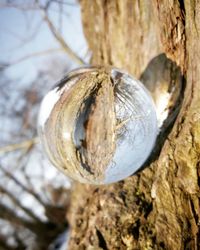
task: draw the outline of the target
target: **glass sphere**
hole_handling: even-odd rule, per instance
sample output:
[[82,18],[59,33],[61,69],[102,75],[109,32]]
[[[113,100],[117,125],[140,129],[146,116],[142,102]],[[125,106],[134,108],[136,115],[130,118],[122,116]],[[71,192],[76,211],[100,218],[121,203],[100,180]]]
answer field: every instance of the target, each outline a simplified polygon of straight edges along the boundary
[[157,134],[157,122],[156,113],[153,101],[149,93],[141,83],[125,72],[115,68],[107,67],[87,67],[75,70],[66,75],[44,98],[41,105],[38,122],[38,132],[46,153],[51,162],[66,175],[73,179],[83,183],[100,184],[106,184],[116,182],[125,178],[131,175],[141,167],[151,152],[154,145]]

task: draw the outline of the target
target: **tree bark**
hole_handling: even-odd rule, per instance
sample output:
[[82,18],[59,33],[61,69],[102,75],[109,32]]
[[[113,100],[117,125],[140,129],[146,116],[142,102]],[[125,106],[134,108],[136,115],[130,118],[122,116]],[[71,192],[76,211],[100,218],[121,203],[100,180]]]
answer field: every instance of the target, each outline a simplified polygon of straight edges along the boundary
[[149,160],[138,173],[118,183],[105,186],[95,186],[75,184],[73,190],[71,207],[68,216],[71,226],[71,235],[68,249],[173,249],[200,249],[200,117],[200,1],[196,0],[165,0],[161,1],[155,0],[95,0],[91,1],[81,0],[83,25],[88,44],[93,53],[92,64],[99,65],[105,65],[109,64],[126,70],[135,76],[142,79],[144,83],[151,90],[153,95],[161,90],[160,86],[166,85],[178,88],[178,97],[170,108],[170,115],[164,124],[155,149]]

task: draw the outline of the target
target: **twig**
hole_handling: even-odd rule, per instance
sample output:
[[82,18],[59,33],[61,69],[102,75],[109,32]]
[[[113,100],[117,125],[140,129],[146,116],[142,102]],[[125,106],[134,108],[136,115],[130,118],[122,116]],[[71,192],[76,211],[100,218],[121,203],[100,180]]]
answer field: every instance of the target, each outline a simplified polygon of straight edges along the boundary
[[50,49],[43,51],[41,51],[33,53],[30,54],[20,58],[10,63],[0,63],[0,70],[5,68],[8,67],[9,67],[22,62],[31,58],[35,57],[42,56],[46,55],[50,53],[53,53],[58,52],[63,50],[60,48],[56,48],[54,49]]
[[[37,235],[42,232],[42,230],[46,229],[46,224],[42,222],[38,222],[36,223],[29,221],[26,219],[22,217],[17,215],[12,209],[7,206],[3,204],[0,204],[0,209],[1,213],[0,214],[0,218],[9,222],[13,225],[18,226],[22,226],[25,228],[27,228],[33,232]],[[43,235],[42,236],[43,238]]]
[[39,218],[30,210],[22,205],[16,197],[10,192],[4,188],[5,187],[0,186],[0,193],[6,194],[12,201],[12,202],[20,208],[35,221],[37,222],[41,222]]
[[0,148],[0,154],[5,153],[11,152],[16,150],[28,148],[32,147],[33,145],[39,142],[39,138],[37,137],[31,139],[15,144],[8,145]]
[[7,176],[13,181],[26,192],[32,195],[41,205],[45,207],[46,205],[39,196],[38,194],[34,193],[34,191],[33,191],[29,188],[27,187],[22,183],[8,171],[6,170],[4,169],[6,168],[1,167],[2,172]]
[[25,11],[38,10],[37,6],[35,5],[30,5],[32,4],[28,5],[23,5],[12,3],[0,3],[0,8],[13,8]]
[[0,204],[0,209],[1,213],[0,214],[0,218],[6,220],[15,225],[22,225],[26,228],[27,226],[28,228],[31,223],[32,225],[32,223],[23,218],[18,216],[15,212],[11,211],[13,210],[7,206],[3,204]]
[[62,0],[53,0],[53,2],[55,2],[59,4],[70,5],[68,6],[78,7],[78,5],[79,4],[75,3],[66,2]]
[[75,61],[79,64],[83,65],[84,64],[86,63],[71,49],[63,38],[56,29],[55,27],[49,18],[44,8],[40,7],[41,11],[42,11],[43,17],[49,27],[49,28],[56,39],[60,44],[66,53]]
[[130,120],[137,120],[138,118],[138,120],[142,118],[145,118],[145,116],[139,116],[133,115],[124,120],[120,122],[118,122],[120,123],[116,125],[116,130],[118,130],[125,126]]
[[[8,239],[10,235],[7,233],[6,235],[0,234],[0,249],[5,250],[5,249],[8,250],[16,250],[16,247],[14,246],[9,245],[8,240]],[[24,250],[25,248],[26,250],[25,246],[23,247],[22,248],[22,244],[20,249]]]

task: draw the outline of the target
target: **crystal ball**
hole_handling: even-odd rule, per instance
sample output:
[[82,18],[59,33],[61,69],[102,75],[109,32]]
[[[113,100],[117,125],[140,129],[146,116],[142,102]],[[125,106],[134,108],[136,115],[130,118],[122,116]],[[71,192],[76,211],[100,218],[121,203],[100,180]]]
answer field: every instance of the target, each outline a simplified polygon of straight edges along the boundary
[[42,101],[38,121],[38,133],[45,151],[52,164],[72,179],[83,183],[96,184],[107,184],[119,181],[131,175],[142,166],[150,154],[154,145],[157,134],[157,121],[155,108],[151,96],[142,83],[127,73],[115,68],[109,67],[85,67],[73,71],[64,76],[51,91],[48,92]]

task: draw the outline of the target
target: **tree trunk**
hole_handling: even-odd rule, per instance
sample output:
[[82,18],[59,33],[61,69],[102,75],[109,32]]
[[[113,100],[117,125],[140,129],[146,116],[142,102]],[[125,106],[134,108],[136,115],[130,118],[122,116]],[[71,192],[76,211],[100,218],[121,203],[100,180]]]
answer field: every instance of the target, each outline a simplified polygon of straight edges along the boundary
[[125,69],[136,77],[141,78],[154,95],[157,90],[161,91],[160,85],[168,83],[168,86],[179,86],[179,97],[170,112],[171,116],[163,125],[161,134],[158,138],[156,149],[141,171],[122,181],[112,185],[98,186],[75,184],[73,188],[71,209],[68,217],[71,224],[71,235],[68,249],[78,250],[87,249],[180,249],[200,249],[200,194],[199,190],[200,182],[200,41],[200,0],[165,0],[161,1],[157,0],[81,0],[83,25],[88,44],[93,53],[92,64],[104,65],[108,64]]

